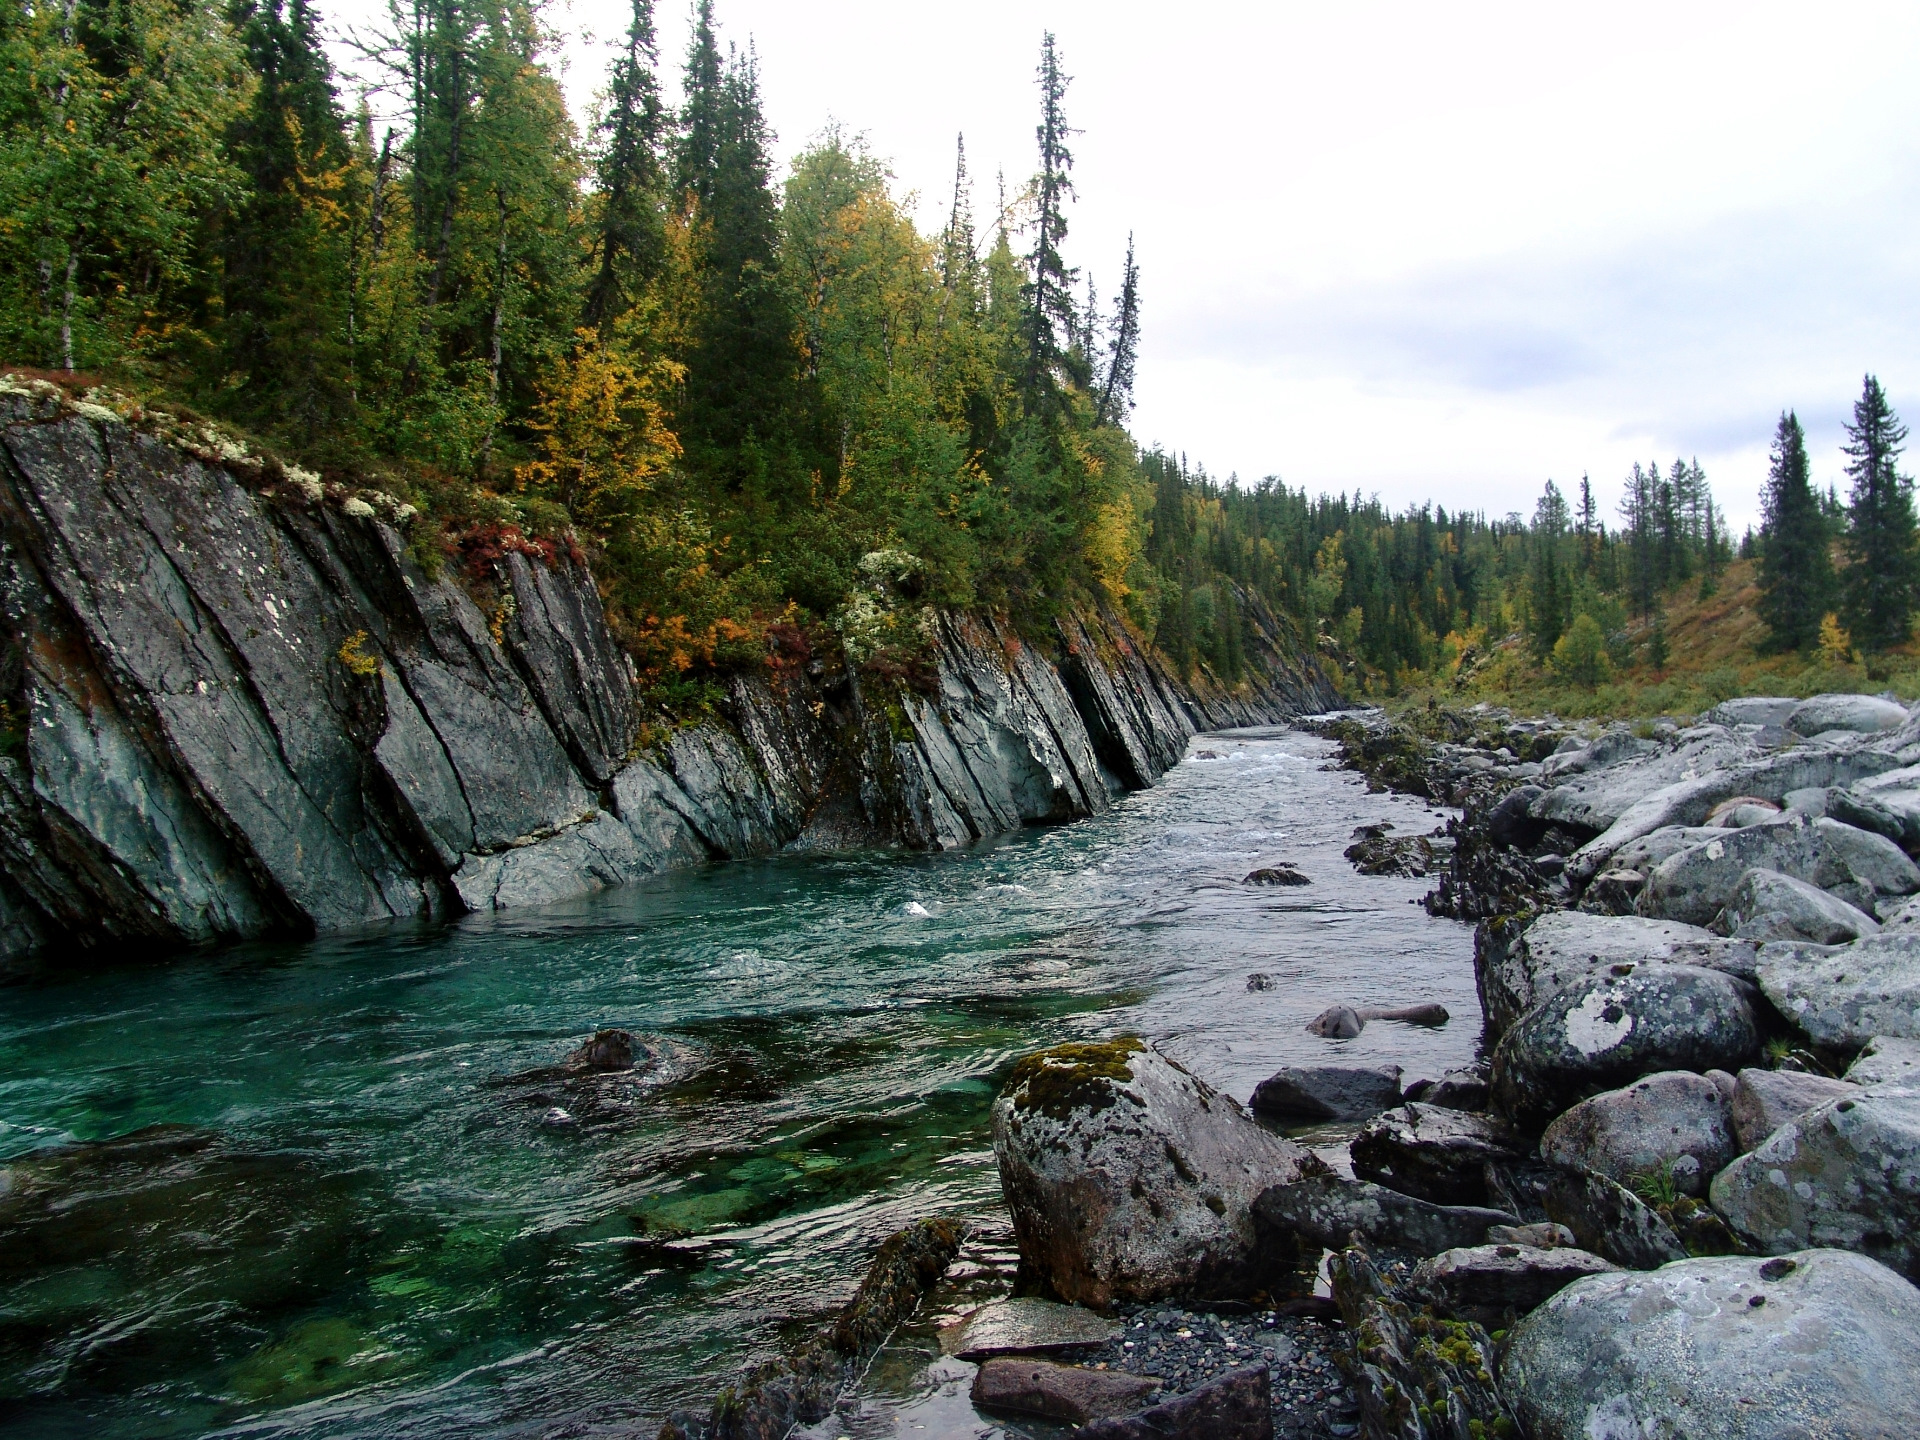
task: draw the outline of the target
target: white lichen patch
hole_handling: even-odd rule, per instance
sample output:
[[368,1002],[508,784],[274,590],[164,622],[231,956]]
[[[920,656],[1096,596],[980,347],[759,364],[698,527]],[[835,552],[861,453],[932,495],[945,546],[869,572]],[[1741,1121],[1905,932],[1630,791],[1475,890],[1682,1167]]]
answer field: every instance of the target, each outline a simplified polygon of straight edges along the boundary
[[[1606,990],[1595,990],[1587,995],[1568,1015],[1565,1024],[1566,1039],[1573,1048],[1590,1058],[1618,1046],[1628,1037],[1634,1027],[1634,1018]],[[1615,1013],[1612,1019],[1607,1012],[1611,1009]]]
[[341,506],[342,512],[351,517],[361,519],[368,519],[375,518],[376,512],[373,507],[364,500],[358,497],[351,497],[344,501]]
[[324,488],[319,475],[300,466],[285,466],[285,474],[289,483],[293,485],[309,503],[320,503],[324,496]]
[[76,414],[95,423],[121,423],[123,417],[114,409],[85,400],[74,402],[73,408]]

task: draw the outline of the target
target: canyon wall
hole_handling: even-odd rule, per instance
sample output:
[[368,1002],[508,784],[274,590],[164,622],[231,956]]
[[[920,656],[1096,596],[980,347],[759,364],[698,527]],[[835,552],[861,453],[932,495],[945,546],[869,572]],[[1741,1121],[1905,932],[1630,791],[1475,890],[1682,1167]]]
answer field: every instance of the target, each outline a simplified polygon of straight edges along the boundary
[[314,477],[258,463],[207,430],[197,437],[60,397],[51,387],[0,382],[0,848],[0,958],[36,947],[177,943],[320,931],[565,899],[667,868],[795,848],[887,844],[946,849],[1026,825],[1093,815],[1165,772],[1197,730],[1276,721],[1335,701],[1326,679],[1278,620],[1252,606],[1249,659],[1261,682],[1229,695],[1184,686],[1110,614],[1074,615],[1037,645],[998,616],[946,612],[935,617],[935,684],[911,690],[805,655],[732,680],[715,714],[697,724],[642,724],[630,663],[608,632],[593,579],[576,555],[505,553],[484,586],[425,571],[407,544],[408,509],[374,493],[325,492]]

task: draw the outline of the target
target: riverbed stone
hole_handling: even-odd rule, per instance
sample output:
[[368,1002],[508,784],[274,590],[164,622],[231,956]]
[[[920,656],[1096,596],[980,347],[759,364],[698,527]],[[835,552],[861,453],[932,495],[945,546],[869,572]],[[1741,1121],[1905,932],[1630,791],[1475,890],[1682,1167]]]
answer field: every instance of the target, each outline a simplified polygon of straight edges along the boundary
[[1489,1243],[1450,1250],[1421,1261],[1414,1269],[1410,1286],[1440,1313],[1476,1322],[1491,1329],[1503,1325],[1509,1315],[1525,1315],[1573,1282],[1590,1275],[1616,1272],[1620,1268],[1602,1257],[1577,1248],[1562,1247],[1542,1248],[1513,1243]]
[[1326,1169],[1309,1151],[1262,1128],[1234,1101],[1132,1036],[1104,1042],[1066,1044],[1020,1060],[991,1112],[995,1154],[1021,1257],[1061,1300],[1098,1307],[1177,1295],[1203,1299],[1240,1299],[1267,1286],[1257,1258],[1251,1208],[1258,1192]]
[[1372,1183],[1323,1174],[1293,1184],[1272,1186],[1257,1197],[1254,1207],[1256,1220],[1268,1235],[1297,1238],[1319,1247],[1340,1248],[1356,1230],[1372,1243],[1430,1255],[1447,1249],[1483,1243],[1489,1225],[1518,1225],[1518,1217],[1506,1211],[1479,1206],[1443,1206]]
[[1755,952],[1754,944],[1720,937],[1699,926],[1633,916],[1591,914],[1579,911],[1551,911],[1532,920],[1506,916],[1484,923],[1475,934],[1476,978],[1489,1035],[1496,1040],[1526,1011],[1557,989],[1614,964],[1654,961],[1691,964],[1751,978]]
[[1272,1440],[1271,1373],[1265,1365],[1247,1367],[1230,1372],[1194,1390],[1127,1417],[1096,1420],[1075,1432],[1081,1440],[1240,1440]]
[[1413,1101],[1375,1115],[1349,1145],[1356,1177],[1443,1205],[1485,1206],[1489,1199],[1483,1171],[1488,1162],[1506,1163],[1519,1159],[1526,1147],[1510,1125],[1498,1117]]
[[1499,1382],[1535,1440],[1623,1440],[1662,1436],[1694,1440],[1786,1440],[1790,1437],[1887,1440],[1920,1434],[1920,1291],[1871,1259],[1834,1250],[1809,1250],[1771,1261],[1741,1256],[1687,1259],[1654,1272],[1594,1276],[1564,1288],[1516,1327],[1499,1370]]
[[1799,704],[1786,718],[1785,727],[1798,735],[1810,737],[1838,730],[1866,734],[1874,734],[1900,728],[1908,719],[1908,710],[1891,700],[1871,695],[1831,693],[1815,696]]
[[1628,1269],[1653,1269],[1686,1256],[1686,1249],[1672,1227],[1634,1194],[1610,1178],[1590,1172],[1562,1172],[1549,1184],[1544,1202],[1550,1219],[1571,1231],[1579,1245]]
[[1541,1157],[1553,1164],[1595,1171],[1625,1185],[1640,1177],[1670,1175],[1681,1194],[1702,1195],[1711,1177],[1738,1155],[1728,1099],[1711,1080],[1693,1072],[1671,1071],[1647,1076],[1628,1086],[1594,1096],[1571,1107],[1549,1124],[1540,1141]]
[[1729,1110],[1741,1152],[1754,1150],[1783,1125],[1828,1102],[1859,1093],[1860,1085],[1809,1073],[1751,1068],[1739,1072]]
[[1489,1083],[1485,1067],[1448,1071],[1417,1096],[1409,1096],[1423,1103],[1444,1108],[1472,1112],[1483,1111],[1488,1107]]
[[1796,878],[1837,896],[1859,910],[1874,911],[1882,903],[1920,891],[1920,870],[1891,840],[1826,817],[1810,820],[1799,812],[1788,812],[1773,822],[1746,827],[1676,853],[1653,870],[1638,902],[1641,914],[1707,926],[1728,906],[1748,869],[1763,868]]
[[1920,1040],[1902,1037],[1877,1036],[1869,1041],[1844,1074],[1843,1079],[1862,1086],[1892,1083],[1920,1083]]
[[1784,727],[1787,718],[1803,702],[1793,697],[1750,696],[1733,698],[1716,704],[1701,718],[1710,723],[1727,726],[1747,725]]
[[1848,945],[1833,947],[1782,942],[1762,946],[1758,969],[1760,988],[1779,1012],[1817,1044],[1843,1049],[1859,1048],[1877,1036],[1920,1039],[1920,933],[1904,932],[1863,938]]
[[1077,1426],[1099,1418],[1127,1415],[1141,1408],[1155,1391],[1157,1382],[1123,1372],[1094,1370],[1040,1360],[1017,1358],[990,1358],[976,1372],[971,1389],[971,1400],[978,1408],[1032,1415]]
[[1664,1070],[1738,1069],[1759,1051],[1759,1031],[1749,986],[1727,974],[1690,965],[1616,965],[1554,992],[1525,1015],[1504,1035],[1494,1053],[1492,1093],[1495,1107],[1522,1125],[1542,1125],[1559,1111],[1585,1097]]
[[1710,1195],[1715,1209],[1737,1233],[1762,1252],[1780,1254],[1811,1246],[1832,1246],[1869,1254],[1911,1278],[1920,1273],[1920,1087],[1882,1084],[1830,1102],[1787,1123],[1715,1178]]
[[1036,1297],[1014,1297],[989,1303],[972,1312],[955,1328],[946,1348],[963,1360],[978,1362],[1001,1356],[1067,1356],[1100,1348],[1119,1334],[1120,1324],[1082,1306],[1061,1304]]
[[1780,940],[1807,941],[1822,944],[1842,944],[1880,931],[1879,922],[1852,904],[1805,881],[1768,869],[1756,867],[1744,872],[1714,925],[1732,937],[1760,942]]
[[1258,1113],[1299,1121],[1317,1121],[1366,1119],[1401,1101],[1401,1068],[1395,1064],[1375,1067],[1341,1066],[1286,1067],[1256,1086],[1250,1101],[1251,1108]]

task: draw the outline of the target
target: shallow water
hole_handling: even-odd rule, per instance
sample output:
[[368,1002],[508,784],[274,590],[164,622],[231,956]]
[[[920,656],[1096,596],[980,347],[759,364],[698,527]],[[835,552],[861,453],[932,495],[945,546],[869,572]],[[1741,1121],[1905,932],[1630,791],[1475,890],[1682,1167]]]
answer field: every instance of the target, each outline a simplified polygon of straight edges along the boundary
[[[1292,732],[1201,737],[1163,782],[1093,821],[1030,832],[965,854],[799,856],[715,866],[541,912],[298,945],[260,946],[12,983],[0,996],[0,1281],[0,1424],[20,1436],[490,1435],[653,1432],[668,1407],[704,1395],[795,1327],[845,1301],[879,1238],[926,1212],[992,1213],[998,1201],[986,1112],[1012,1057],[1056,1040],[1136,1030],[1239,1098],[1282,1063],[1387,1060],[1428,1076],[1472,1057],[1479,1029],[1468,928],[1424,914],[1425,881],[1358,877],[1340,855],[1355,825],[1381,819],[1425,831],[1437,813],[1326,768],[1332,746]],[[1303,1024],[1330,1003],[1394,1004],[1438,999],[1456,1018],[1432,1030],[1376,1022],[1350,1042],[1308,1036]],[[587,1033],[608,1025],[647,1036],[657,1062],[630,1075],[583,1080],[550,1072]],[[1285,859],[1313,878],[1306,888],[1244,887],[1246,872]]]

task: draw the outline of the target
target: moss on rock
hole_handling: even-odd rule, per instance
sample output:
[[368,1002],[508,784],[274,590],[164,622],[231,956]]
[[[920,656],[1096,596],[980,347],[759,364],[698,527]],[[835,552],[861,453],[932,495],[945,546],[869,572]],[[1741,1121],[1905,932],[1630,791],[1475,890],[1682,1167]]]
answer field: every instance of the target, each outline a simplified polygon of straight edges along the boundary
[[1130,1057],[1147,1049],[1138,1037],[1129,1035],[1106,1041],[1069,1043],[1023,1057],[1015,1066],[1006,1087],[1016,1109],[1036,1112],[1064,1121],[1076,1110],[1101,1111],[1115,1102],[1117,1086],[1132,1079]]

